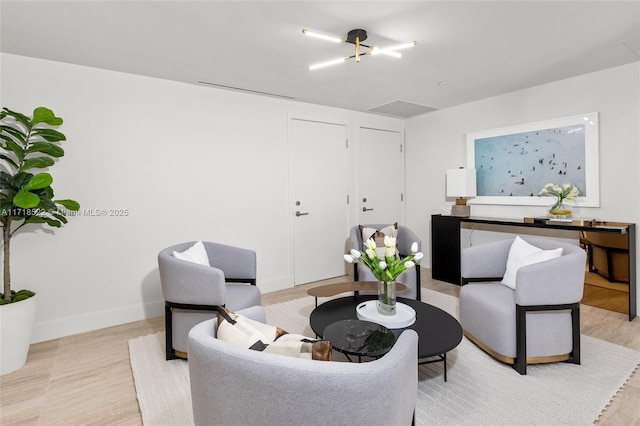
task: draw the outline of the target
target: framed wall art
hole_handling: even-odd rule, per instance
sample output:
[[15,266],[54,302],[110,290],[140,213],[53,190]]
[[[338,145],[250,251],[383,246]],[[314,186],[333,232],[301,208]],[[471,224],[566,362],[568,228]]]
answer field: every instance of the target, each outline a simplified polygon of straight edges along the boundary
[[580,190],[580,195],[576,201],[576,207],[599,207],[598,112],[590,113],[544,121],[517,125],[501,128],[467,133],[467,167],[477,169],[477,196],[469,200],[470,204],[548,205],[552,203],[552,197],[538,195],[541,189],[548,183],[562,184],[567,183],[575,185]]

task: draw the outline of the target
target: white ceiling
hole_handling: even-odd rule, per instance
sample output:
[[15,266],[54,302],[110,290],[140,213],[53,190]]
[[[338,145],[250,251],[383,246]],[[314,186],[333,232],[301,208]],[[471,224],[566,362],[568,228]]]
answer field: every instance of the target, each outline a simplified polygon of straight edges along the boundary
[[[34,57],[196,84],[200,81],[289,97],[300,101],[363,111],[397,101],[404,101],[441,109],[468,102],[640,60],[640,1],[378,1],[51,1],[1,1],[1,52]],[[417,39],[417,47],[404,51],[401,60],[383,56],[364,57],[360,63],[350,62],[310,72],[306,65],[353,54],[353,45],[335,44],[303,36],[302,28],[344,37],[350,29],[361,28],[368,32],[368,42],[382,47]]]

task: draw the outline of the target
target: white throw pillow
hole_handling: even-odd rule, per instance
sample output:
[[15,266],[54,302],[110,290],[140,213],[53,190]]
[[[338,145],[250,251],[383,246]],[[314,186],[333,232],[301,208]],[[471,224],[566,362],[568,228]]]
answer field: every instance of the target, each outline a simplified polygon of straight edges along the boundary
[[210,265],[207,253],[202,241],[198,241],[191,247],[183,252],[179,252],[173,251],[173,256],[179,259],[207,266],[211,266]]
[[330,361],[332,352],[330,342],[326,340],[311,339],[299,334],[290,334],[281,328],[261,323],[230,311],[224,308],[219,308],[217,315],[217,338],[239,347],[269,353],[293,357],[317,360]]
[[506,271],[501,283],[515,290],[516,288],[516,278],[517,270],[522,267],[528,265],[560,257],[564,249],[560,248],[551,250],[544,250],[530,244],[517,235],[511,246],[508,257]]

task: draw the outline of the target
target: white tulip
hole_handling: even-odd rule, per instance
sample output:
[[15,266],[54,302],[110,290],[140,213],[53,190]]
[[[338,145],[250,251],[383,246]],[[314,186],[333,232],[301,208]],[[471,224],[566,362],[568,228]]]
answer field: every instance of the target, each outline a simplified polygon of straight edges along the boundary
[[375,249],[366,249],[365,252],[369,258],[370,259],[375,259],[377,256]]
[[354,259],[354,257],[352,255],[348,254],[344,254],[344,260],[349,263],[353,263]]
[[396,246],[396,238],[385,235],[384,239],[384,243],[387,248],[395,248]]
[[353,257],[354,259],[358,259],[362,256],[361,255],[360,251],[353,249],[352,249],[350,253]]
[[376,248],[376,244],[374,240],[372,239],[368,239],[364,244],[365,248],[367,249],[374,250],[374,252]]
[[396,251],[395,247],[391,248],[387,248],[386,253],[385,251],[385,256],[388,257],[395,257],[396,253]]
[[381,261],[380,263],[379,261],[379,267],[383,270],[385,270],[387,267],[387,265],[385,261]]
[[414,253],[418,251],[418,246],[417,242],[413,242],[411,246],[411,252]]
[[415,266],[415,263],[412,261],[409,261],[405,262],[405,268],[409,269],[410,268]]
[[423,257],[423,253],[421,252],[419,252],[415,254],[414,259],[416,261],[420,261]]

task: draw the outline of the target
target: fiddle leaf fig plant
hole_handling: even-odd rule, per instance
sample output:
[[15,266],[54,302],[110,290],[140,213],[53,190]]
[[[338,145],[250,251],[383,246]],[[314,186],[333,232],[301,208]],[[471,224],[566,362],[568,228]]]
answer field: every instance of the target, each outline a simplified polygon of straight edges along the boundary
[[68,199],[54,199],[53,177],[46,171],[31,173],[32,169],[45,169],[55,165],[55,159],[64,156],[64,151],[59,144],[66,139],[65,135],[53,128],[60,126],[63,122],[62,118],[56,117],[52,110],[44,107],[37,107],[33,112],[32,117],[4,108],[0,112],[0,222],[2,230],[3,244],[3,291],[0,298],[0,304],[15,302],[33,296],[33,292],[26,290],[15,291],[11,289],[10,250],[11,239],[17,231],[27,225],[36,224],[58,228],[67,223],[65,211],[78,211],[80,207],[78,202]]

